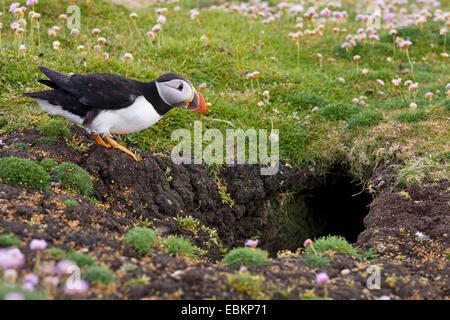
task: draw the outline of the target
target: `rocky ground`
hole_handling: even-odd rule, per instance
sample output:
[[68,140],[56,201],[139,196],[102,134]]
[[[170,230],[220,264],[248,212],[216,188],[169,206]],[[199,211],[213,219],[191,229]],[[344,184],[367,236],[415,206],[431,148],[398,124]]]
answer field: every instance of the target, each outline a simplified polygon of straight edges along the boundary
[[[281,251],[279,238],[274,233],[281,233],[275,222],[264,218],[267,202],[282,199],[287,193],[297,193],[308,186],[317,185],[322,180],[310,170],[299,171],[284,165],[276,176],[260,176],[258,166],[229,166],[215,172],[200,165],[175,165],[167,155],[141,152],[142,159],[138,164],[121,151],[107,149],[94,144],[88,148],[81,148],[94,140],[74,125],[70,130],[81,142],[76,148],[61,140],[48,144],[40,144],[36,142],[42,135],[35,129],[1,135],[0,157],[13,156],[38,161],[49,157],[61,162],[72,162],[87,170],[93,176],[95,200],[67,193],[54,184],[49,193],[10,185],[0,185],[0,233],[13,233],[22,240],[20,247],[28,259],[20,273],[30,272],[35,264],[35,256],[26,245],[34,238],[46,239],[50,247],[85,252],[95,259],[97,263],[113,271],[117,281],[109,285],[92,283],[88,298],[115,299],[233,299],[251,298],[296,299],[328,296],[334,299],[376,299],[384,295],[397,299],[446,299],[450,298],[449,231],[449,183],[426,187],[413,186],[405,187],[395,185],[395,174],[387,163],[378,167],[371,178],[369,189],[375,195],[368,214],[364,220],[364,231],[358,235],[356,246],[365,250],[372,248],[378,253],[375,259],[370,260],[332,251],[323,254],[331,260],[331,266],[313,267],[302,261],[303,252]],[[248,272],[265,280],[255,290],[240,290],[229,282],[229,275],[240,273],[219,263],[225,250],[244,245],[245,240],[258,234],[261,247],[271,253],[272,261],[268,266],[261,268],[249,268]],[[186,236],[205,253],[196,260],[170,255],[159,249],[141,258],[124,239],[125,233],[134,225],[146,225],[158,231],[161,237],[174,234]],[[369,264],[381,267],[381,290],[369,290],[366,286]],[[195,234],[183,227],[174,219],[178,216],[194,216],[206,229],[201,229]],[[317,272],[327,272],[331,280],[326,288],[315,281]],[[227,186],[226,192],[235,203],[231,206],[224,198],[219,186]],[[28,150],[11,147],[18,142],[31,146]],[[55,258],[44,254],[42,263],[53,263]],[[76,200],[80,205],[66,206],[63,202],[69,199]],[[133,270],[123,270],[122,265],[131,263],[138,267]],[[52,292],[50,298],[66,298],[62,292]],[[217,236],[205,230],[217,230]],[[132,279],[146,279],[139,283]]]

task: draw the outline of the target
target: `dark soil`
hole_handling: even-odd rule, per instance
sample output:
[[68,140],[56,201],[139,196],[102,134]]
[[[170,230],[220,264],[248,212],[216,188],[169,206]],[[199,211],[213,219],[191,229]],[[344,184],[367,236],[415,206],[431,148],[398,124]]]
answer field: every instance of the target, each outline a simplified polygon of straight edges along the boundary
[[[122,152],[101,147],[80,128],[73,126],[70,130],[85,144],[94,143],[83,153],[61,140],[51,144],[39,144],[35,141],[42,136],[35,129],[1,135],[0,157],[15,156],[37,161],[49,157],[61,162],[72,162],[86,169],[94,178],[94,200],[65,192],[55,185],[49,193],[7,185],[0,185],[0,233],[13,233],[22,240],[21,249],[28,259],[22,273],[30,272],[34,264],[34,254],[26,245],[33,238],[44,238],[51,247],[86,252],[96,259],[97,263],[112,270],[118,280],[109,286],[91,283],[90,298],[122,299],[205,299],[210,298],[227,299],[256,298],[248,293],[238,292],[230,286],[227,275],[239,273],[218,263],[226,250],[243,245],[250,237],[259,236],[261,247],[269,251],[273,260],[267,267],[248,270],[251,274],[264,276],[265,280],[259,297],[278,299],[299,299],[310,296],[324,296],[324,287],[315,283],[315,274],[323,271],[329,274],[328,296],[334,299],[375,299],[383,295],[403,299],[446,299],[450,298],[449,275],[449,185],[445,183],[434,187],[401,187],[394,184],[395,175],[386,164],[376,169],[370,181],[372,195],[365,193],[354,208],[348,209],[343,199],[344,181],[350,177],[338,178],[343,169],[341,165],[325,179],[309,167],[300,171],[283,165],[276,176],[261,176],[257,165],[226,166],[216,173],[235,204],[231,206],[222,200],[214,174],[201,165],[175,165],[167,155],[141,151],[142,160],[138,163]],[[143,257],[137,255],[132,247],[124,241],[124,235],[131,227],[144,225],[156,229],[162,237],[175,234],[187,237],[204,252],[198,259],[167,255],[161,247]],[[329,234],[342,234],[353,242],[360,231],[356,244],[363,251],[371,248],[379,254],[373,261],[331,251],[324,254],[331,260],[331,266],[313,267],[301,261],[305,254],[295,253],[305,238]],[[217,238],[200,228],[196,234],[181,227],[176,217],[193,216],[203,226],[217,230]],[[368,265],[381,266],[381,290],[369,290],[366,286]],[[297,221],[289,226],[280,214],[284,210]],[[30,150],[14,149],[12,145],[19,142],[29,144]],[[78,201],[79,205],[66,207],[63,202],[69,198]],[[120,270],[121,266],[131,263],[138,267],[132,271]],[[308,219],[299,220],[297,212],[303,211],[311,214]],[[145,278],[145,284],[129,284],[130,279]],[[50,297],[64,299],[64,294],[55,291]],[[423,241],[415,235],[419,230],[428,238]],[[352,193],[363,188],[352,185],[349,189]],[[305,226],[309,228],[292,230],[292,225]],[[44,262],[56,260],[45,255]],[[406,192],[411,198],[406,198],[400,191]]]

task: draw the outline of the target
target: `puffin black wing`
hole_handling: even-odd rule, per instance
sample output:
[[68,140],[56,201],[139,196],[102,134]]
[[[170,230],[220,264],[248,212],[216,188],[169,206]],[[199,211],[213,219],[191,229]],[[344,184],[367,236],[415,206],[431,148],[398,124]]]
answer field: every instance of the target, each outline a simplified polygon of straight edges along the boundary
[[[137,81],[113,74],[100,74],[82,75],[76,74],[69,76],[41,66],[38,68],[50,79],[52,84],[66,91],[75,97],[83,105],[97,108],[108,109],[120,109],[130,106],[138,96],[144,95],[141,89],[142,84]],[[50,84],[49,80],[46,84]]]

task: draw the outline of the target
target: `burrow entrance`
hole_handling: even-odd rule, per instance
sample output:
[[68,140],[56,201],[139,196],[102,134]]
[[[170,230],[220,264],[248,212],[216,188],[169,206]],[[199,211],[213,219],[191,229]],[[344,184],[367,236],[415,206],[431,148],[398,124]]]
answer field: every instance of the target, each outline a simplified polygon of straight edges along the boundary
[[324,176],[320,181],[311,186],[301,186],[300,191],[283,194],[279,198],[268,201],[264,215],[264,227],[261,236],[263,243],[267,243],[267,248],[272,255],[282,249],[295,250],[303,246],[304,240],[329,235],[341,235],[351,243],[356,242],[358,236],[364,229],[363,220],[368,213],[370,204],[373,199],[371,194],[347,171],[340,166]]

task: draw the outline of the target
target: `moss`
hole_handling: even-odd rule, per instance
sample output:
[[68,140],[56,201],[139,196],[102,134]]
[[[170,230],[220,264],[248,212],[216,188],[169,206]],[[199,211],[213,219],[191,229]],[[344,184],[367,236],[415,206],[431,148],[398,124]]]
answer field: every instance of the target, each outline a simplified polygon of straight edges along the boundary
[[95,259],[90,256],[86,254],[82,254],[77,252],[71,251],[73,252],[69,252],[66,256],[66,258],[74,262],[80,267],[91,266],[95,264]]
[[263,267],[267,265],[270,261],[267,251],[257,248],[243,247],[239,247],[241,248],[236,248],[227,253],[223,259],[222,258],[222,263],[230,267],[239,268],[240,266],[255,267]]
[[53,159],[49,158],[45,158],[41,160],[40,165],[43,168],[48,172],[50,172],[53,168],[57,166],[59,164]]
[[91,196],[93,188],[92,178],[87,171],[80,167],[74,164],[70,163],[63,163],[54,168],[54,176],[57,181],[59,181],[64,188],[71,191],[74,191],[84,196]]
[[188,256],[193,259],[197,257],[198,252],[198,248],[192,245],[189,240],[179,236],[170,236],[163,241],[163,245],[166,250],[170,253],[173,254],[177,254],[183,256]]
[[348,119],[348,124],[347,128],[352,129],[358,127],[366,127],[376,125],[380,122],[382,118],[382,114],[378,111],[374,110],[365,110],[361,112],[356,114],[351,115]]
[[320,114],[329,120],[346,120],[352,116],[354,114],[358,113],[358,111],[357,107],[349,103],[333,103],[326,106],[319,110],[319,114]]
[[82,272],[82,278],[96,283],[102,283],[107,285],[115,282],[116,280],[115,276],[114,275],[110,270],[100,266],[96,265],[92,265]]
[[53,119],[49,121],[41,124],[38,128],[39,132],[44,136],[51,137],[55,139],[65,139],[70,140],[72,136],[72,135],[70,131],[64,122],[61,121],[56,119]]
[[15,247],[19,246],[20,242],[20,238],[19,240],[13,233],[8,233],[10,234],[4,234],[0,235],[0,247],[4,247],[8,248],[11,247]]
[[135,249],[138,254],[144,255],[152,251],[155,243],[157,239],[157,233],[152,229],[144,227],[135,227],[128,231],[125,237],[126,241],[130,243]]
[[51,180],[49,174],[39,165],[29,160],[13,157],[5,157],[0,159],[0,184],[9,184],[18,185],[27,188],[36,188],[44,191],[48,191],[50,187],[50,182]]

